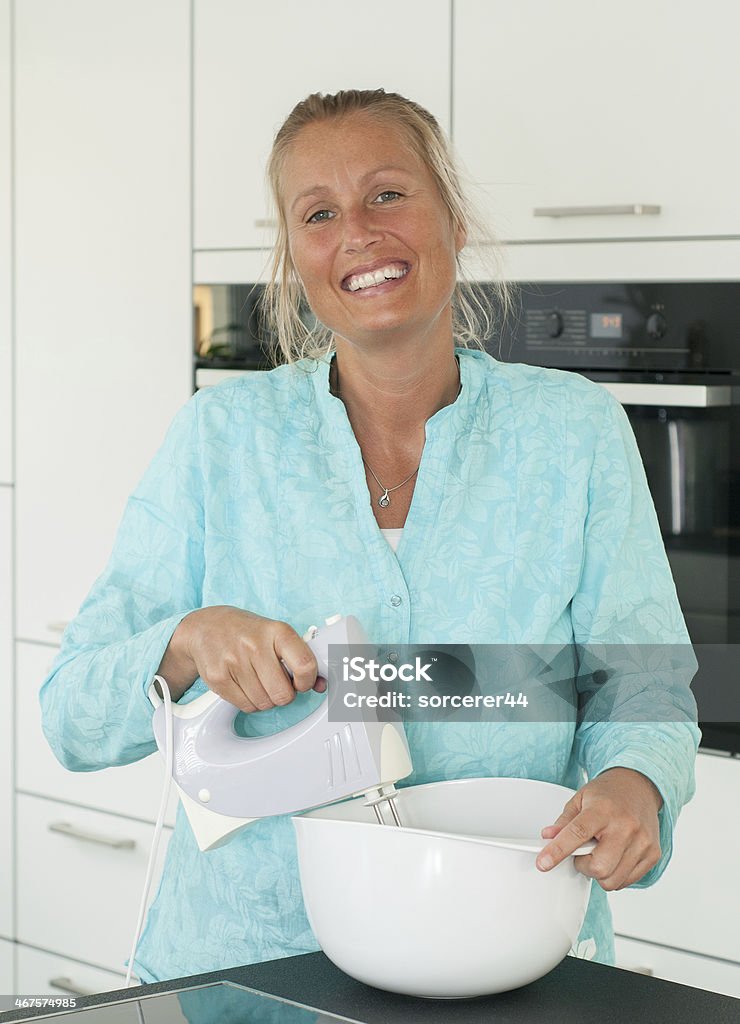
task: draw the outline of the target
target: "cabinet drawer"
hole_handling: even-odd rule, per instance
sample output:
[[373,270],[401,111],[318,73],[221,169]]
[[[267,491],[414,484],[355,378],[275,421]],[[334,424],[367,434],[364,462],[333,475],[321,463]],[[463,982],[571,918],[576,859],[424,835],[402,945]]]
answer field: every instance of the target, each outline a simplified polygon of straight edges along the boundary
[[11,483],[13,474],[12,425],[13,410],[12,335],[12,287],[11,158],[10,153],[11,131],[11,22],[10,0],[0,0],[0,108],[0,462],[0,483]]
[[0,995],[10,995],[16,993],[15,982],[15,944],[9,941],[0,939]]
[[616,933],[636,939],[740,963],[740,933],[736,924],[740,919],[740,887],[737,882],[737,852],[740,847],[740,818],[734,811],[740,804],[740,759],[699,753],[696,764],[696,796],[682,811],[675,830],[673,856],[662,878],[651,888],[644,890],[625,890],[609,895]]
[[[130,951],[153,832],[152,826],[125,818],[21,794],[17,798],[18,869],[17,876],[17,933],[20,941],[107,969],[125,973],[125,963]],[[162,836],[151,893],[155,892],[171,830],[165,829]]]
[[[18,746],[16,760],[16,786],[21,791],[150,821],[156,821],[164,778],[164,763],[158,753],[132,765],[106,769],[96,772],[71,772],[61,766],[54,756],[43,734],[38,696],[41,684],[56,654],[56,649],[24,642],[17,644],[16,659],[16,707],[17,735],[24,738]],[[172,787],[166,820],[173,827],[177,804],[176,790]]]
[[53,954],[30,948],[20,944],[17,947],[17,982],[15,990],[19,995],[54,995],[60,997],[68,994],[81,996],[123,988],[125,983],[125,975],[102,970],[98,968]]
[[740,998],[740,964],[733,964],[707,957],[634,940],[617,935],[615,941],[617,967],[651,975],[659,978]]
[[[10,714],[6,713],[0,715],[0,936],[11,937],[14,933],[12,906],[13,878],[12,817],[13,763],[13,722]],[[0,486],[0,708],[12,709],[12,569],[12,488]]]

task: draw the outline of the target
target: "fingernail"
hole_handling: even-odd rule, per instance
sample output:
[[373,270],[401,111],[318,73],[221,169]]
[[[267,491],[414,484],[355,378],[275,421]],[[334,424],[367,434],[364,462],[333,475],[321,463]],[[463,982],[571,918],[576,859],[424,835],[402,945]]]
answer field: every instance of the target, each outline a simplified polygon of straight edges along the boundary
[[537,859],[537,866],[541,871],[546,871],[552,868],[554,863],[552,857],[548,855],[543,855]]

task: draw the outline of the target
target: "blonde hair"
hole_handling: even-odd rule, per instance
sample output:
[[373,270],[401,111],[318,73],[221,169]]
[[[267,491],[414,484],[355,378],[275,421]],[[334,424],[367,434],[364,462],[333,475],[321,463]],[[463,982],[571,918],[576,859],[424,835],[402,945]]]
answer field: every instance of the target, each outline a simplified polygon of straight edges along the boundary
[[362,112],[389,122],[404,131],[413,152],[430,170],[455,230],[462,228],[469,246],[472,239],[483,244],[477,261],[488,265],[493,294],[473,280],[458,256],[458,279],[452,298],[453,335],[456,346],[484,348],[484,340],[491,335],[498,320],[496,306],[504,319],[511,305],[511,288],[502,277],[500,254],[475,212],[460,183],[461,176],[453,158],[450,147],[437,121],[426,109],[399,94],[378,89],[341,91],[333,95],[314,93],[296,105],[277,133],[267,167],[267,175],[277,215],[277,235],[274,247],[271,276],[262,300],[262,308],[273,339],[275,361],[291,362],[303,358],[321,359],[333,349],[332,330],[305,315],[308,308],[305,294],[291,257],[281,182],[283,166],[290,147],[304,128],[315,123],[335,120]]

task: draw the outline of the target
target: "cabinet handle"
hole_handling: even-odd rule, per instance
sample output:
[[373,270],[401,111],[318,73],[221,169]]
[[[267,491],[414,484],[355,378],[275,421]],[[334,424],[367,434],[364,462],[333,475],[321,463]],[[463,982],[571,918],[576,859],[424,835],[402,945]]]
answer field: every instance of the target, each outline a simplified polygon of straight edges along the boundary
[[266,228],[275,229],[278,227],[278,223],[277,219],[269,218],[262,218],[254,220],[254,227],[262,229]]
[[68,823],[62,822],[55,822],[48,825],[49,831],[69,836],[78,839],[107,846],[116,849],[134,849],[136,845],[135,840],[110,837],[81,830]]
[[562,218],[582,216],[623,215],[634,215],[639,216],[660,214],[662,206],[647,204],[627,204],[623,205],[590,205],[536,208],[532,211],[535,217],[545,217]]
[[62,976],[49,979],[48,984],[51,987],[60,991],[83,997],[96,994],[96,990],[80,986],[67,977]]
[[47,628],[50,632],[59,633],[64,633],[64,632],[69,624],[69,621],[65,620],[55,620],[47,624]]

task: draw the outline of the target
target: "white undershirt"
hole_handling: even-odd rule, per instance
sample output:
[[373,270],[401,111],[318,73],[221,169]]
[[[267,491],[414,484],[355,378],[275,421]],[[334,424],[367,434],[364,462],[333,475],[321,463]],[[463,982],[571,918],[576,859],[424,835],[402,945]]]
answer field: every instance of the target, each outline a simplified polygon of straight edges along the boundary
[[392,529],[387,528],[380,530],[394,552],[396,552],[403,532],[403,528],[396,528]]

